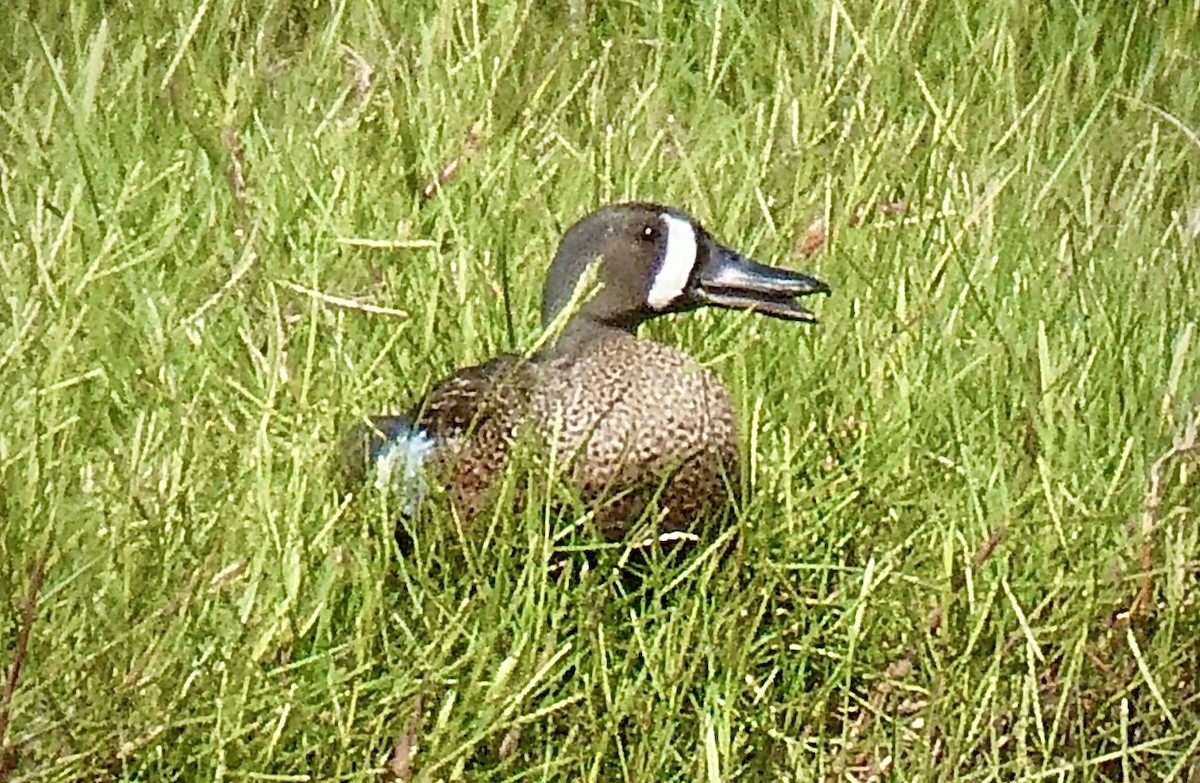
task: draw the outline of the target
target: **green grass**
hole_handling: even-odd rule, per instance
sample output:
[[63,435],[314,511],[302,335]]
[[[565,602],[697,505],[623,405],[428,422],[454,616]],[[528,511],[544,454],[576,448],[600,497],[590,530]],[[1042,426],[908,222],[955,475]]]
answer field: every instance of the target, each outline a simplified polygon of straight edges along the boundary
[[[0,780],[379,780],[394,759],[413,780],[867,780],[1196,780],[1200,772],[1200,477],[1182,460],[1164,474],[1152,552],[1150,612],[1126,614],[1142,581],[1142,519],[1151,469],[1198,403],[1200,370],[1200,11],[1194,2],[1063,4],[940,2],[793,4],[550,3],[14,2],[0,8],[0,666],[24,663],[8,708]],[[535,343],[540,278],[562,228],[600,203],[634,196],[689,208],[720,237],[767,260],[817,272],[835,287],[816,329],[717,311],[671,318],[646,330],[711,364],[738,399],[753,495],[738,517],[735,555],[652,564],[639,586],[612,572],[619,551],[547,576],[556,547],[594,543],[570,515],[497,516],[458,542],[445,513],[433,513],[412,558],[397,557],[386,510],[364,497],[344,506],[327,464],[340,432],[365,412],[399,408],[452,368]],[[334,308],[288,284],[406,311],[407,319]],[[37,562],[46,568],[24,654],[17,639]],[[799,250],[815,217],[828,223],[829,243],[810,257]],[[460,164],[433,199],[420,194],[453,160]]]

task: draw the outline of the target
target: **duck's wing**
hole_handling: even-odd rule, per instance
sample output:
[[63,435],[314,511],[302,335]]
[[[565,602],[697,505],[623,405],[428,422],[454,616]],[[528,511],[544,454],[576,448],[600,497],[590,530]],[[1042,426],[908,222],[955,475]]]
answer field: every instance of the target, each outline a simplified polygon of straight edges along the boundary
[[475,366],[459,369],[435,385],[419,404],[405,414],[369,416],[367,425],[360,425],[350,432],[343,448],[343,471],[350,486],[359,486],[365,482],[399,493],[404,514],[411,516],[427,493],[429,479],[444,483],[454,502],[468,515],[473,514],[485,489],[505,466],[509,436],[524,414],[529,394],[524,382],[529,371],[521,357],[505,354]]
[[525,364],[519,356],[503,354],[481,364],[457,370],[435,385],[410,415],[443,446],[454,450],[467,435],[477,430],[497,415],[504,416],[523,407],[529,395],[522,382],[526,372]]

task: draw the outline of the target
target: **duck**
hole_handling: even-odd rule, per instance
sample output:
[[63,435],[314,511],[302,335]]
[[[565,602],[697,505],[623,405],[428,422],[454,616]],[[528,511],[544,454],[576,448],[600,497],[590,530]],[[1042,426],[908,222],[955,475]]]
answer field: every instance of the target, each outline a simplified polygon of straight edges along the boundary
[[[646,202],[607,204],[576,221],[562,237],[545,278],[540,320],[554,335],[531,355],[502,354],[480,364],[454,371],[402,414],[370,415],[346,439],[342,461],[352,485],[366,483],[396,493],[405,519],[414,517],[436,483],[466,528],[488,508],[517,441],[529,436],[535,450],[549,457],[588,511],[603,539],[620,542],[651,509],[652,540],[699,539],[711,531],[739,499],[741,446],[732,395],[719,376],[679,349],[637,336],[640,326],[652,319],[708,307],[743,310],[786,321],[813,324],[819,319],[799,301],[812,294],[830,294],[830,285],[810,274],[762,264],[718,241],[697,219],[677,208]],[[581,299],[578,292],[590,278],[592,296]]]

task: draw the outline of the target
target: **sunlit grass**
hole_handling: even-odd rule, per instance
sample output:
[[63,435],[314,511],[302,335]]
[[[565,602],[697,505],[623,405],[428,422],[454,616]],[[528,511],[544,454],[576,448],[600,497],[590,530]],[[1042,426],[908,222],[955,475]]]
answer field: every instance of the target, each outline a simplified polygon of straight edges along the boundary
[[[0,666],[23,663],[11,702],[0,767],[11,780],[184,779],[294,780],[459,779],[700,779],[1191,780],[1200,768],[1197,476],[1194,467],[1167,470],[1152,539],[1152,607],[1129,617],[1142,578],[1142,523],[1151,468],[1199,403],[1200,17],[1184,3],[1090,9],[956,2],[747,7],[625,3],[259,4],[214,0],[193,5],[11,4],[0,11],[0,276],[0,503]],[[818,273],[835,287],[814,329],[726,312],[700,312],[650,325],[647,335],[681,346],[723,376],[737,398],[752,494],[737,520],[735,550],[644,566],[640,582],[612,571],[622,553],[596,548],[583,523],[536,503],[459,536],[447,514],[434,511],[407,558],[397,557],[389,514],[373,496],[343,500],[329,466],[342,431],[366,412],[399,409],[452,368],[536,343],[541,276],[563,228],[603,201],[647,198],[688,208],[721,238],[761,259]],[[26,649],[18,642],[36,563],[46,568]],[[539,479],[514,472],[505,491],[539,495]]]

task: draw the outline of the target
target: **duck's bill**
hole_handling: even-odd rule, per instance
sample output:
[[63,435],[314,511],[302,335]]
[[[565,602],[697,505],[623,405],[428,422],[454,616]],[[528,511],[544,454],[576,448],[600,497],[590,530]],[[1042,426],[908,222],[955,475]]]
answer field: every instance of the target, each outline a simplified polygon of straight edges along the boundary
[[748,310],[774,317],[793,321],[818,322],[817,316],[799,304],[798,299],[811,294],[829,294],[831,289],[825,282],[811,275],[760,264],[713,242],[705,260],[698,266],[690,291],[698,304]]

